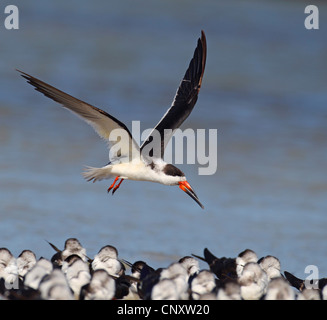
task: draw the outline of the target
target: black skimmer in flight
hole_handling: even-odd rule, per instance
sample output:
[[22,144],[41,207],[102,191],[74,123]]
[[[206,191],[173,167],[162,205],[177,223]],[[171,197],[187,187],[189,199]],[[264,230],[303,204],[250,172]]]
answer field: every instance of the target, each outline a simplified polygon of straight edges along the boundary
[[[83,174],[88,181],[95,181],[109,178],[116,177],[114,181],[108,190],[114,193],[125,179],[155,182],[167,185],[177,185],[193,199],[203,208],[204,208],[181,170],[174,166],[163,161],[164,150],[169,140],[175,131],[184,121],[189,116],[195,105],[202,82],[205,67],[207,46],[204,32],[202,31],[195,50],[193,57],[177,91],[171,106],[140,147],[133,138],[126,125],[106,112],[59,90],[52,86],[24,72],[17,70],[39,92],[59,103],[64,107],[76,114],[94,128],[97,133],[109,143],[109,150],[113,145],[109,139],[110,135],[114,129],[119,129],[129,138],[125,139],[121,138],[120,149],[113,157],[109,151],[109,164],[101,168],[88,167]],[[152,147],[152,142],[158,132],[160,135],[161,144]],[[115,185],[119,179],[121,179],[119,183]]]

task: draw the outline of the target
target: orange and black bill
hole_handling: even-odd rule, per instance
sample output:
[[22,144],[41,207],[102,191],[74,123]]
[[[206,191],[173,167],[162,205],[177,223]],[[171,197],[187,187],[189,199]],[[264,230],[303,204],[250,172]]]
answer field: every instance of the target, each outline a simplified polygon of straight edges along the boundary
[[180,183],[179,181],[179,186],[181,190],[182,190],[189,195],[192,199],[196,201],[201,208],[204,209],[204,207],[199,200],[197,196],[190,185],[187,181],[181,181]]

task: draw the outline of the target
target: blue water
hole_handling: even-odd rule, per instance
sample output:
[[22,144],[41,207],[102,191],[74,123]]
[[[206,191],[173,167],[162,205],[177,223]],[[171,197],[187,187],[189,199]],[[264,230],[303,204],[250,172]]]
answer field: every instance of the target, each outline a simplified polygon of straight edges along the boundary
[[[323,1],[317,2],[320,14],[320,30],[304,29],[304,2],[284,1],[137,1],[69,1],[46,2],[16,0],[0,4],[2,13],[6,4],[15,4],[20,10],[20,30],[6,30],[0,20],[0,247],[8,247],[16,256],[24,249],[32,249],[38,256],[51,257],[52,251],[45,239],[62,248],[67,237],[78,237],[91,258],[104,244],[116,245],[121,257],[131,261],[141,259],[156,267],[165,266],[184,255],[201,254],[206,246],[218,256],[235,256],[246,248],[252,249],[260,256],[271,254],[280,258],[283,269],[302,277],[308,264],[318,265],[321,276],[327,277],[327,174],[327,92],[327,4]],[[205,207],[205,211],[177,188],[144,182],[125,181],[114,196],[105,193],[111,181],[88,183],[80,176],[84,165],[101,166],[109,161],[106,145],[89,126],[34,90],[20,77],[15,68],[21,69],[77,97],[104,109],[131,127],[132,120],[141,120],[141,130],[154,126],[169,106],[194,50],[201,29],[206,31],[208,46],[207,66],[198,103],[183,128],[218,129],[218,170],[213,176],[198,176],[199,165],[180,165]]]

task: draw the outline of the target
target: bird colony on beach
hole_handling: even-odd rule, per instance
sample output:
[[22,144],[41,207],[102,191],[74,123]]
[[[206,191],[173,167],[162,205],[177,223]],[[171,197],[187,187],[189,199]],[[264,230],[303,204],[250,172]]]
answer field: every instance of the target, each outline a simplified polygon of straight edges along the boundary
[[[46,300],[112,300],[116,299],[137,300],[248,300],[314,300],[327,299],[327,278],[317,279],[316,283],[317,289],[306,286],[306,282],[285,271],[282,275],[280,262],[276,257],[269,255],[259,259],[254,251],[248,249],[242,252],[235,258],[217,257],[205,247],[203,257],[194,254],[186,256],[164,268],[155,269],[142,260],[132,263],[118,257],[118,250],[110,245],[103,246],[92,260],[88,257],[85,249],[77,238],[68,238],[62,251],[50,243],[55,252],[50,260],[41,257],[37,260],[35,253],[29,250],[24,250],[16,259],[7,248],[0,248],[0,299],[17,300],[33,300],[37,299]],[[206,261],[207,268],[201,270],[199,261]]]

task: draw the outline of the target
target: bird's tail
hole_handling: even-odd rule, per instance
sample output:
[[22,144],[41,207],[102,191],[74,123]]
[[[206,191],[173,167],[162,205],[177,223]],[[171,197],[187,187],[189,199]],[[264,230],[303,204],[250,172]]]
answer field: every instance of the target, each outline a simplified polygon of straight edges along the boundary
[[107,166],[100,168],[90,167],[86,167],[84,172],[82,174],[84,178],[88,181],[92,181],[95,182],[99,180],[107,179],[112,177],[111,170],[112,169],[108,166]]

